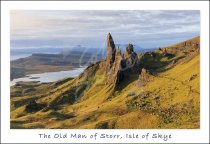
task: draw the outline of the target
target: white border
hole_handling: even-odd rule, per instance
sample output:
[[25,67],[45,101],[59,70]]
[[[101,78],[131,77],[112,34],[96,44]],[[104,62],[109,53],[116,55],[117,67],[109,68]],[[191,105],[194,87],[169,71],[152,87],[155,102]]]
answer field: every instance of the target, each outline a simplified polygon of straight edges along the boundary
[[[125,1],[110,1],[103,2],[105,1],[96,2],[98,1],[73,1],[69,2],[65,1],[61,2],[57,1],[32,1],[24,2],[26,1],[11,2],[3,1],[1,8],[1,51],[1,112],[1,138],[3,143],[14,143],[18,142],[23,143],[46,143],[44,142],[53,143],[88,143],[86,142],[93,143],[99,142],[112,143],[130,143],[128,142],[137,143],[163,143],[163,141],[154,140],[132,139],[133,140],[124,139],[118,140],[108,139],[94,140],[88,139],[84,140],[74,139],[39,139],[38,133],[66,133],[64,132],[73,133],[81,133],[85,134],[96,133],[94,132],[100,133],[105,132],[111,134],[118,134],[131,133],[133,132],[143,134],[148,132],[151,133],[168,133],[172,134],[172,139],[167,142],[170,143],[204,143],[209,141],[209,32],[209,1],[204,1],[200,2],[198,1],[194,2],[180,1],[172,1],[168,2],[164,1],[148,1],[150,2],[142,1],[131,1],[133,2]],[[148,129],[138,130],[68,130],[10,130],[10,81],[9,77],[10,69],[10,52],[9,54],[10,46],[10,10],[200,10],[201,12],[201,81],[201,120],[200,129],[190,130],[191,129],[181,130],[150,130]]]

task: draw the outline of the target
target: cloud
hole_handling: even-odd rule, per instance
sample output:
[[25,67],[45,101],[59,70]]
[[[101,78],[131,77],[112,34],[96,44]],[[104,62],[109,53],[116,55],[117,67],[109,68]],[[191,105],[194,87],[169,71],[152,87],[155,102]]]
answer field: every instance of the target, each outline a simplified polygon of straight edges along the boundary
[[[12,47],[25,47],[26,45],[30,47],[40,44],[40,48],[43,45],[55,46],[55,43],[61,47],[65,45],[89,45],[93,47],[104,47],[105,43],[105,36],[110,31],[117,43],[126,43],[131,42],[144,47],[156,47],[175,43],[176,41],[190,38],[200,34],[200,12],[198,11],[187,10],[177,11],[159,11],[155,10],[145,11],[140,10],[130,11],[119,10],[117,11],[104,11],[88,10],[84,11],[78,10],[69,11],[65,10],[42,10],[38,11],[30,10],[16,10],[11,12],[11,43]],[[158,39],[160,43],[152,43]],[[169,39],[170,36],[173,40]],[[165,35],[169,36],[165,37]]]

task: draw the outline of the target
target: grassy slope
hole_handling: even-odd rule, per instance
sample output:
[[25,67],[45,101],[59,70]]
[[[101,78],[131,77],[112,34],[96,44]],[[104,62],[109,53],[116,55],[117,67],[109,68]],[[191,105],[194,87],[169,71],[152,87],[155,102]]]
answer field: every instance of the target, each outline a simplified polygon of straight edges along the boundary
[[[99,71],[93,76],[86,80],[84,76],[56,84],[56,83],[37,86],[35,92],[27,94],[24,96],[12,97],[11,102],[11,128],[199,128],[200,112],[199,113],[200,97],[200,70],[199,66],[200,62],[199,54],[178,62],[179,63],[172,68],[153,77],[145,86],[140,85],[140,81],[137,79],[127,85],[121,90],[112,93],[113,85],[106,85],[104,81],[104,76]],[[32,113],[25,112],[24,100],[26,101],[32,98],[37,98],[37,103],[46,103],[60,106],[56,109],[43,110]],[[72,97],[74,92],[81,94],[80,91],[84,85],[85,81],[89,87],[82,93],[83,95],[80,99],[76,100],[74,104],[70,104],[58,100],[63,96],[65,92],[69,92],[68,94]],[[160,58],[161,62],[168,60]],[[73,89],[72,94],[68,89]],[[36,90],[41,93],[37,95]],[[179,44],[174,46],[179,48]],[[14,103],[19,104],[14,107]],[[46,95],[42,95],[43,92]]]

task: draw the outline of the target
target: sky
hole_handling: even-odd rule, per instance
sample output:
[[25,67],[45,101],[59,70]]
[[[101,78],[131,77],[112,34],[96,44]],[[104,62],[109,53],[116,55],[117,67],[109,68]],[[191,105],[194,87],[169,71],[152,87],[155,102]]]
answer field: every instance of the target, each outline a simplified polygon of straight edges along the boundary
[[106,36],[110,32],[116,44],[126,44],[131,43],[140,47],[147,48],[153,48],[171,45],[181,41],[189,39],[194,37],[200,35],[200,11],[194,10],[184,10],[168,11],[164,10],[162,11],[152,10],[148,11],[138,10],[131,11],[119,10],[114,11],[112,10],[61,10],[12,10],[10,14],[10,25],[11,47],[12,49],[35,48],[70,48],[79,45],[83,47],[98,48],[104,48],[106,45]]

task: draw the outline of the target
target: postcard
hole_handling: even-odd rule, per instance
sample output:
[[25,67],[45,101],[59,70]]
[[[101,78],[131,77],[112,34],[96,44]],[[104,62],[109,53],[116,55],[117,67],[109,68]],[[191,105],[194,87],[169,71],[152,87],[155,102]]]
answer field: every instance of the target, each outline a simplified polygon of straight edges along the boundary
[[[207,119],[209,123],[209,94],[207,78],[209,74],[207,64],[209,60],[208,47],[209,39],[205,41],[205,28],[203,16],[205,9],[201,9],[204,3],[199,3],[197,10],[190,7],[197,6],[196,2],[187,2],[186,9],[172,8],[170,3],[159,2],[156,8],[148,6],[149,2],[145,3],[141,2],[105,2],[101,3],[97,2],[56,2],[51,6],[46,2],[34,2],[34,6],[28,3],[24,5],[8,3],[11,7],[5,7],[5,17],[7,17],[9,26],[3,21],[3,29],[10,33],[1,41],[8,44],[1,46],[2,62],[1,67],[1,112],[2,116],[1,123],[2,139],[6,142],[14,142],[74,143],[144,143],[207,142],[209,132]],[[127,9],[125,3],[129,3]],[[2,36],[7,33],[3,31]],[[183,2],[173,2],[179,4]],[[119,7],[110,7],[110,5]],[[40,5],[44,6],[39,9]]]

